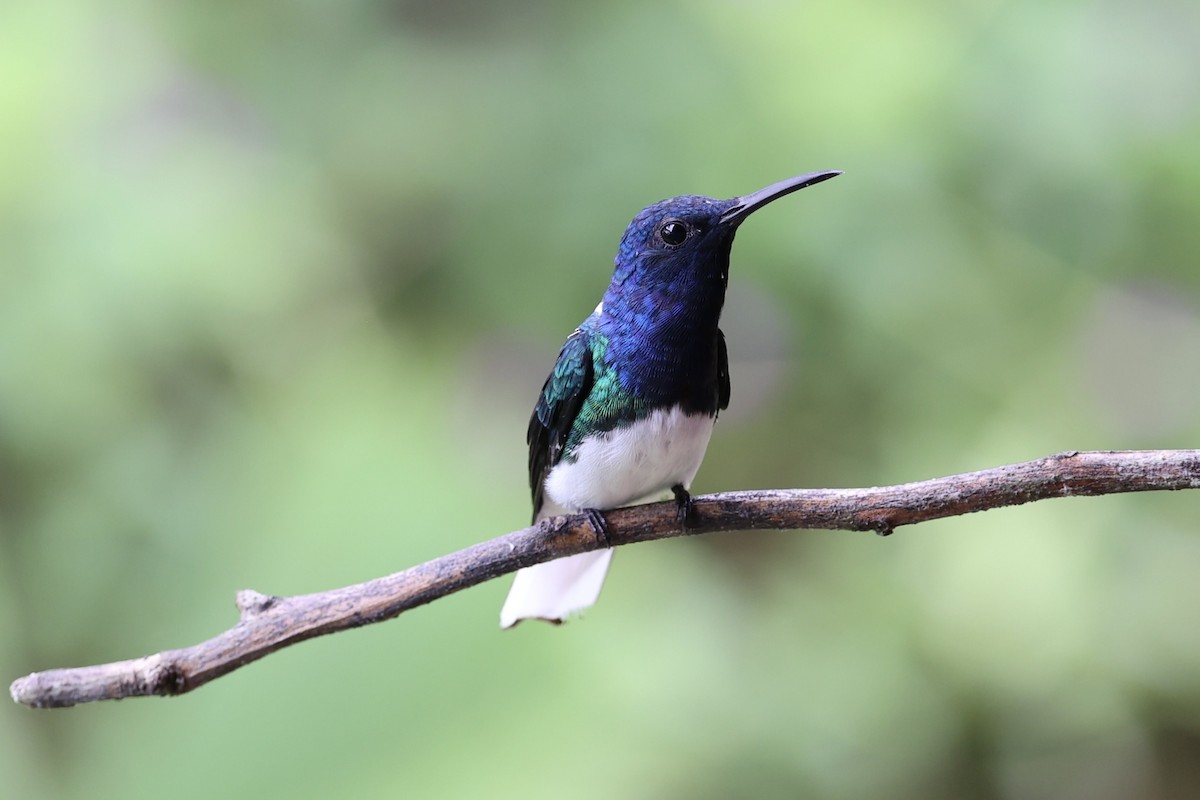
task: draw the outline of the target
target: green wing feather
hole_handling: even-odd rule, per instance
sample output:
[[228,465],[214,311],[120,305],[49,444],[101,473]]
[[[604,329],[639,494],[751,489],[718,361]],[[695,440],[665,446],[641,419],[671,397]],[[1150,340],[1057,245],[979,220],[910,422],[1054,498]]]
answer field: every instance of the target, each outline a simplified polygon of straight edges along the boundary
[[530,420],[527,436],[529,448],[529,477],[533,503],[533,515],[535,520],[543,502],[544,484],[547,474],[560,460],[579,411],[592,390],[594,375],[591,335],[581,328],[576,330],[566,341],[561,350],[553,370],[546,380]]

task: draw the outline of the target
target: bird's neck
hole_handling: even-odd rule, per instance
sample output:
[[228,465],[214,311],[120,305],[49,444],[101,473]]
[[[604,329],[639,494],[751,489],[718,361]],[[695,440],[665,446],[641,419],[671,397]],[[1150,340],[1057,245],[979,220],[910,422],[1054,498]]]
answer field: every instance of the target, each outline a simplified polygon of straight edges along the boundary
[[687,411],[715,413],[717,402],[717,347],[718,325],[725,294],[727,270],[717,268],[709,275],[696,275],[670,284],[648,286],[633,280],[620,281],[615,277],[604,298],[599,327],[607,342],[603,367],[614,370],[623,388],[653,407],[681,404]]

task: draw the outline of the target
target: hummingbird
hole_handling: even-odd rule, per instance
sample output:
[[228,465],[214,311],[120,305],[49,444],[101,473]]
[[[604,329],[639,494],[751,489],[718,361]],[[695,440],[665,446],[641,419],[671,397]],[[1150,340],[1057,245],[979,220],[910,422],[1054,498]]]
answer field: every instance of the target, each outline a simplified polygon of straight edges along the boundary
[[[694,195],[674,197],[649,206],[635,216],[620,241],[611,283],[593,313],[567,338],[535,404],[527,432],[529,476],[535,523],[549,516],[583,513],[599,536],[605,537],[604,510],[675,498],[681,524],[687,525],[693,513],[689,489],[701,464],[718,415],[730,402],[730,376],[725,339],[719,325],[728,279],[731,248],[737,229],[749,215],[782,196],[837,176],[841,171],[820,171],[789,178],[744,196],[723,200]],[[605,548],[519,569],[500,614],[503,629],[527,618],[557,623],[597,602],[612,556],[612,548]]]

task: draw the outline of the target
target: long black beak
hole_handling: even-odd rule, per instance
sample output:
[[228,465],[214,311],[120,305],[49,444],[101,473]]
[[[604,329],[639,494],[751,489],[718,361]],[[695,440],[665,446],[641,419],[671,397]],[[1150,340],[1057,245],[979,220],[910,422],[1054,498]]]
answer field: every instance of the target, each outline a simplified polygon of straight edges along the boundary
[[738,225],[749,215],[769,203],[783,196],[842,174],[842,172],[834,170],[810,173],[783,180],[753,193],[735,199],[735,205],[722,215],[720,223]]

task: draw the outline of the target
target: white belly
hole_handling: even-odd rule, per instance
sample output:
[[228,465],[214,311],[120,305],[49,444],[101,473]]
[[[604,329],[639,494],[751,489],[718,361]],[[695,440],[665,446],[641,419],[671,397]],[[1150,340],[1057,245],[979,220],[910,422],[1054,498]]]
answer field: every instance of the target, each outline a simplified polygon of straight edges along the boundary
[[662,498],[676,484],[689,488],[700,466],[715,423],[715,417],[702,414],[689,416],[675,408],[670,411],[657,411],[627,426],[588,437],[576,448],[574,461],[561,460],[550,472],[544,486],[548,499],[564,510],[609,509]]

